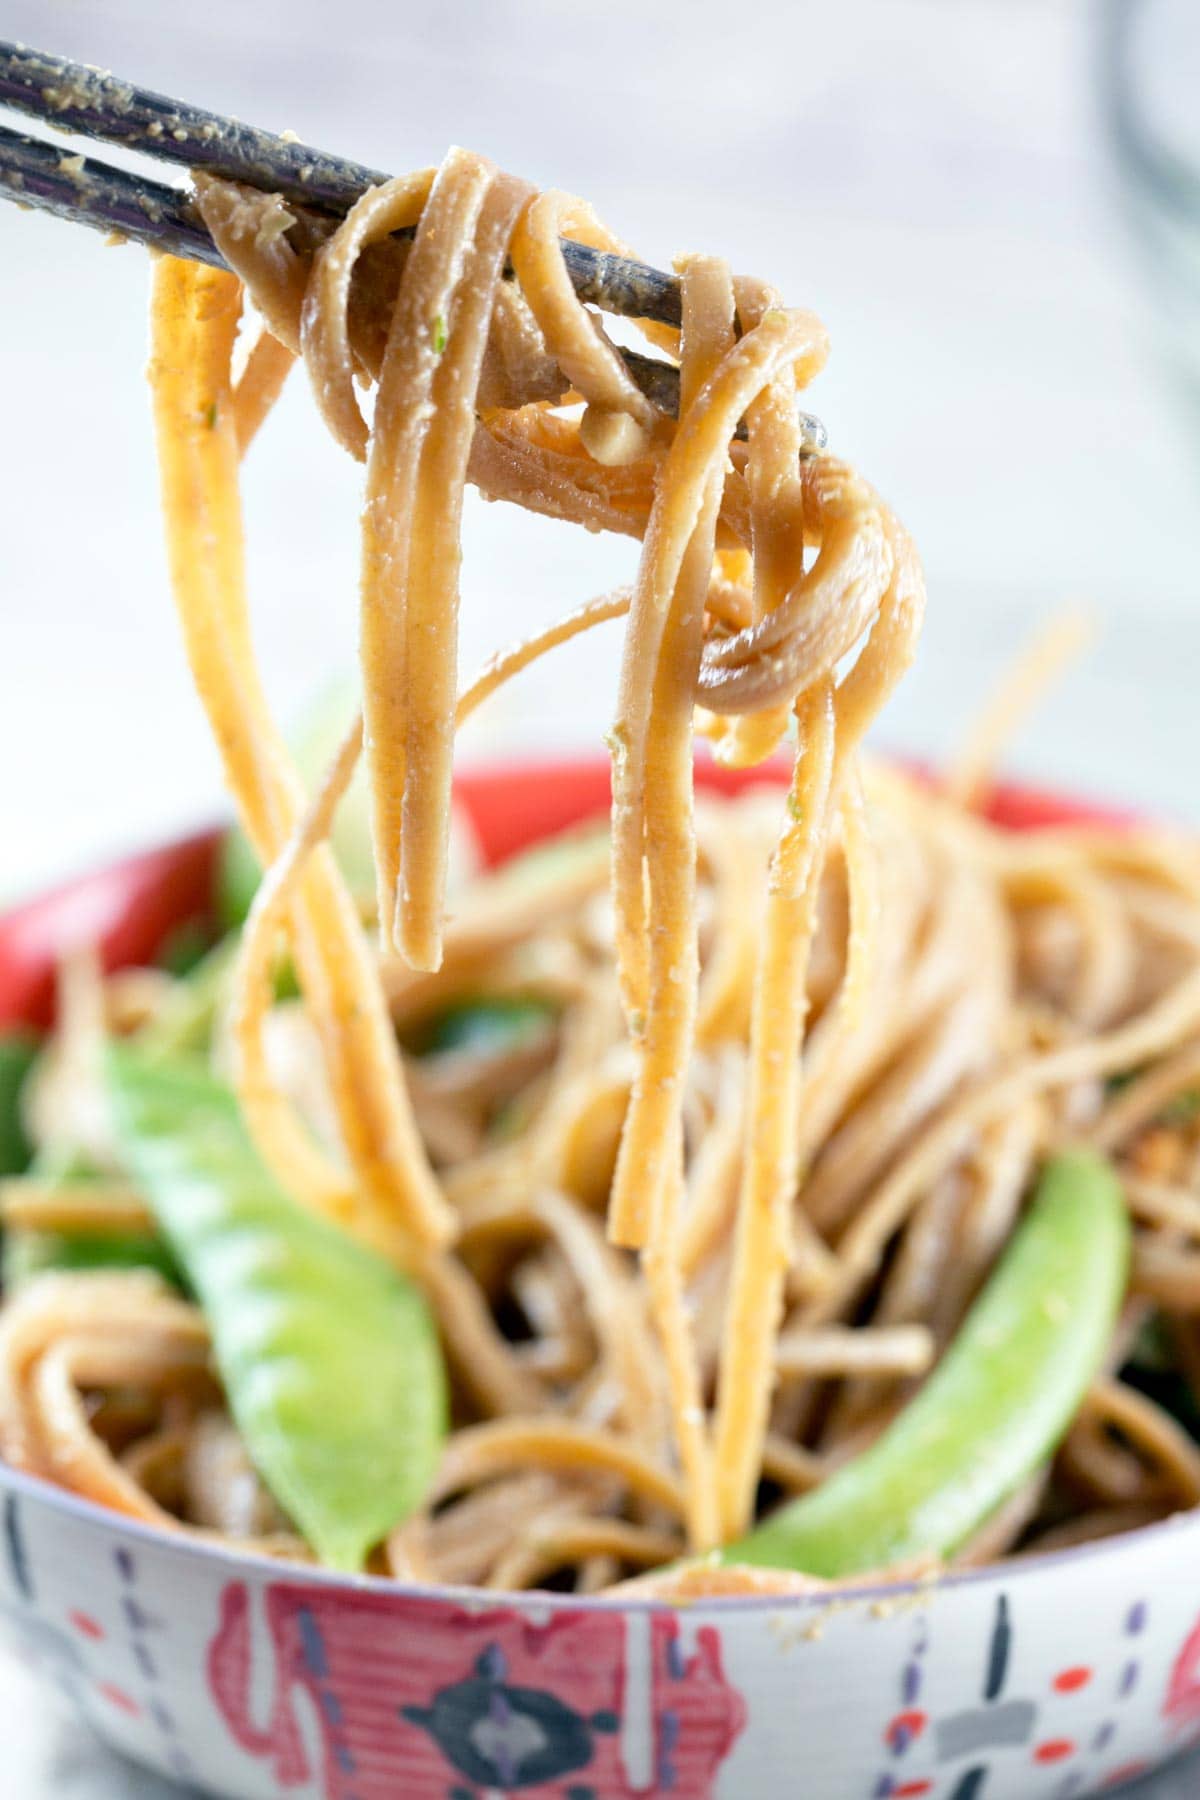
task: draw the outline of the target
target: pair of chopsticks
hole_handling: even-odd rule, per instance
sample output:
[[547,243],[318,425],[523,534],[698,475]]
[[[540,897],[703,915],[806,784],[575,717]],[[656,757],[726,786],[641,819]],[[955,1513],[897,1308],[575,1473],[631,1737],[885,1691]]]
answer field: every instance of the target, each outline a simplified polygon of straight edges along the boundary
[[[0,41],[0,105],[55,131],[114,145],[186,171],[195,169],[282,196],[305,229],[309,243],[330,232],[364,190],[388,180],[384,173],[133,85],[108,73],[21,45]],[[218,266],[225,265],[187,189],[114,166],[89,155],[75,155],[50,139],[0,125],[0,197],[178,256]],[[652,267],[563,239],[563,258],[578,298],[616,315],[680,325],[679,280]],[[637,384],[660,410],[674,415],[678,408],[678,370],[666,363],[622,348],[621,354]],[[809,414],[800,414],[807,452],[820,451],[828,441],[824,425]]]

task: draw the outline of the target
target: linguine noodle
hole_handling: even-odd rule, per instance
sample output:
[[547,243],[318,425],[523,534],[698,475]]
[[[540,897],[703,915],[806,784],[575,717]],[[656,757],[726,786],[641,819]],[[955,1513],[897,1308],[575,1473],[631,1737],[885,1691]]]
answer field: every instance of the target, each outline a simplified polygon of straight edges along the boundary
[[[191,666],[244,828],[266,869],[219,999],[212,1041],[260,1155],[290,1195],[361,1237],[421,1283],[436,1315],[453,1380],[455,1424],[427,1505],[377,1549],[380,1573],[508,1588],[556,1582],[587,1593],[738,1536],[777,1495],[810,1491],[880,1433],[951,1339],[1012,1231],[1039,1159],[1067,1139],[1096,1143],[1118,1162],[1136,1229],[1131,1292],[1111,1355],[1056,1457],[961,1552],[964,1563],[1104,1532],[1200,1503],[1200,1448],[1123,1370],[1152,1323],[1188,1395],[1200,1397],[1200,1128],[1186,1098],[1200,1081],[1200,852],[1163,830],[1097,825],[1007,834],[979,815],[1003,718],[1033,695],[1039,672],[1016,679],[943,793],[862,757],[862,737],[914,655],[925,595],[911,540],[866,482],[835,455],[804,456],[795,403],[827,355],[822,325],[708,256],[681,261],[682,328],[641,328],[680,367],[679,419],[651,406],[566,276],[559,237],[624,250],[579,200],[534,190],[459,149],[439,166],[369,191],[315,252],[292,243],[281,202],[198,177],[199,206],[234,275],[163,258],[154,270],[152,380],[173,588]],[[18,1289],[0,1312],[0,1447],[8,1459],[133,1516],[307,1554],[255,1475],[225,1412],[202,1314],[152,1273],[47,1274]],[[298,355],[331,435],[365,466],[360,624],[362,707],[317,792],[307,796],[267,706],[250,639],[238,471]],[[531,880],[494,870],[446,908],[455,725],[534,660],[598,623],[626,619],[612,747],[611,838],[580,831]],[[102,1178],[83,1187],[42,1170],[5,1183],[0,1202],[13,1230],[154,1231],[93,1110],[99,1035],[154,1028],[179,999],[169,977],[67,968],[57,1038],[34,1082],[29,1121],[44,1152],[84,1140]],[[468,482],[488,497],[642,541],[636,578],[497,656],[464,688],[457,657],[461,512]],[[360,759],[368,774],[376,880],[376,950],[326,839]],[[429,1023],[466,1000],[532,1007],[536,1026],[518,1040],[423,1053]],[[750,768],[784,746],[788,777],[721,802],[693,786],[697,730],[725,765]],[[704,1569],[656,1580],[688,1592],[797,1590],[803,1577]],[[263,323],[234,378],[244,292]],[[276,976],[286,946],[303,999],[279,999]]]

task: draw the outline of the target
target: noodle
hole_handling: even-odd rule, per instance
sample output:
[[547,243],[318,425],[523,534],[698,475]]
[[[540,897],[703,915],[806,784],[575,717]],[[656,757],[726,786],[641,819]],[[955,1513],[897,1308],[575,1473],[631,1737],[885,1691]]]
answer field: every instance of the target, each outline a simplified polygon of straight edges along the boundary
[[[749,1518],[770,1400],[769,1368],[772,1342],[779,1326],[790,1246],[791,1204],[797,1181],[797,1111],[800,1042],[804,1024],[807,961],[815,926],[815,908],[834,762],[833,691],[824,684],[801,716],[796,772],[786,805],[789,817],[773,859],[764,929],[764,952],[756,972],[747,1105],[747,1145],[737,1219],[731,1298],[725,1328],[715,1434],[722,1538],[736,1535]],[[800,1254],[818,1242],[805,1223]]]
[[1091,622],[1081,614],[1070,612],[1057,616],[1040,629],[981,714],[955,764],[945,773],[944,790],[955,803],[967,808],[978,805],[991,782],[998,752],[1010,741],[1018,725],[1065,668],[1086,648],[1092,634]]
[[[795,404],[828,352],[823,326],[708,256],[680,261],[681,328],[636,327],[679,366],[679,419],[655,408],[568,279],[560,238],[625,252],[581,200],[530,187],[455,149],[440,166],[368,190],[335,229],[310,229],[278,200],[200,175],[197,202],[234,276],[163,259],[154,270],[152,381],[173,589],[193,674],[246,832],[265,867],[209,1037],[260,1155],[286,1192],[364,1240],[420,1284],[435,1315],[451,1379],[454,1424],[426,1504],[375,1549],[376,1571],[502,1589],[555,1581],[586,1593],[630,1575],[683,1592],[805,1592],[806,1578],[701,1565],[681,1579],[643,1573],[741,1534],[774,1490],[804,1494],[877,1438],[950,1341],[1013,1231],[1037,1163],[1067,1138],[1104,1148],[1124,1179],[1135,1236],[1129,1296],[1108,1357],[1058,1453],[958,1553],[963,1564],[1103,1532],[1200,1503],[1200,1449],[1138,1380],[1154,1332],[1191,1407],[1200,1387],[1200,852],[1167,832],[1095,824],[1005,834],[977,811],[1003,736],[1069,646],[1061,629],[1001,692],[941,793],[864,759],[861,741],[914,654],[925,596],[916,550],[883,501],[837,456],[805,454]],[[257,1478],[212,1372],[206,1321],[156,1275],[94,1271],[29,1276],[0,1309],[0,1450],[8,1460],[138,1518],[308,1555]],[[252,647],[244,576],[238,470],[299,355],[325,426],[365,470],[360,621],[362,704],[323,780],[307,796],[268,709]],[[612,752],[611,833],[583,830],[445,904],[455,729],[496,691],[563,642],[625,619]],[[105,978],[87,957],[64,968],[58,1031],[27,1092],[37,1165],[0,1190],[6,1229],[35,1256],[58,1237],[152,1237],[154,1217],[123,1169],[103,1104],[102,1037],[160,1031],[180,1006],[180,985],[160,971]],[[465,485],[533,512],[641,540],[637,577],[499,652],[459,689],[460,535]],[[377,911],[365,924],[329,848],[332,821],[361,760],[368,780]],[[723,800],[693,793],[697,730],[726,767],[751,768],[787,742],[789,780]],[[244,284],[263,321],[234,380]],[[439,1027],[474,1007],[496,1030],[442,1042]],[[282,954],[295,960],[303,1006],[277,996]]]
[[[156,266],[153,320],[155,350],[152,370],[172,578],[194,675],[224,755],[226,774],[250,836],[266,862],[280,852],[299,805],[299,785],[270,723],[254,666],[244,597],[234,424],[229,412],[231,351],[241,303],[234,278],[167,258]],[[326,1043],[329,1070],[348,1152],[364,1191],[423,1238],[444,1238],[450,1226],[444,1203],[433,1185],[408,1111],[386,1019],[352,903],[327,849],[314,857],[292,928],[301,978]],[[259,1144],[272,1163],[271,1140]]]

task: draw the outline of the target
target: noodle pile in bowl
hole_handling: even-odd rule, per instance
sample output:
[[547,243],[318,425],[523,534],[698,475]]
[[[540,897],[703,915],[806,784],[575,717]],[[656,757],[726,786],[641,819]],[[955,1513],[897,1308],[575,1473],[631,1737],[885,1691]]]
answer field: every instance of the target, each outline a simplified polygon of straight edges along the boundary
[[[566,278],[558,238],[621,249],[581,202],[531,189],[456,150],[437,169],[372,190],[314,253],[294,246],[281,203],[204,179],[199,204],[235,276],[166,259],[155,267],[153,382],[172,576],[189,658],[245,829],[267,871],[217,993],[208,1054],[233,1085],[257,1152],[287,1192],[390,1258],[422,1287],[436,1316],[454,1389],[454,1427],[424,1507],[377,1548],[379,1572],[507,1588],[555,1584],[587,1592],[736,1538],[781,1496],[810,1490],[877,1437],[940,1357],[1014,1229],[1039,1160],[1066,1139],[1097,1145],[1117,1162],[1137,1230],[1131,1285],[1108,1358],[1059,1451],[959,1554],[966,1561],[1121,1529],[1200,1502],[1200,1452],[1180,1422],[1125,1371],[1149,1343],[1192,1404],[1200,1388],[1200,1133],[1189,1098],[1200,1078],[1200,850],[1164,832],[1097,826],[1005,834],[967,804],[860,758],[862,735],[913,655],[925,594],[907,534],[866,483],[835,456],[805,454],[795,400],[825,358],[822,326],[706,256],[680,264],[683,330],[644,329],[680,366],[679,421],[656,412]],[[213,1374],[203,1314],[151,1272],[42,1274],[7,1300],[0,1324],[0,1444],[7,1459],[135,1516],[307,1554],[250,1463]],[[252,651],[244,586],[237,466],[298,354],[334,437],[366,465],[361,608],[363,711],[311,799],[268,712]],[[445,901],[455,723],[536,657],[597,622],[627,614],[612,755],[612,831],[586,831]],[[460,511],[466,481],[488,496],[643,541],[636,581],[497,659],[460,693],[456,654]],[[101,977],[79,961],[65,969],[58,1036],[30,1086],[28,1113],[45,1155],[85,1148],[95,1170],[89,1206],[153,1238],[154,1222],[107,1134],[99,1071],[104,1037],[169,1025],[180,994],[159,971]],[[325,839],[360,756],[370,779],[378,951]],[[727,764],[750,767],[790,742],[791,780],[724,801],[692,791],[697,726]],[[42,1174],[8,1184],[9,1222],[61,1231],[72,1190]],[[504,1030],[430,1050],[436,1024],[463,1006],[491,1008]],[[264,322],[234,380],[244,281]],[[277,997],[280,944],[286,941],[303,999]],[[777,1579],[723,1570],[726,1587]],[[376,383],[370,424],[355,389]]]

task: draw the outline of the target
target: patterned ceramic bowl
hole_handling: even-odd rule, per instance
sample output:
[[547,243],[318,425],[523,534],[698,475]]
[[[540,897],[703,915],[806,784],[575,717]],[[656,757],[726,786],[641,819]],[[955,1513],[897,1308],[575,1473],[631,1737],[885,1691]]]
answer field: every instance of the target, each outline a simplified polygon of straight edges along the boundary
[[[880,1800],[930,1795],[950,1800],[1065,1800],[1116,1786],[1200,1737],[1200,1514],[1100,1545],[927,1583],[780,1600],[723,1600],[676,1608],[643,1602],[497,1595],[351,1579],[234,1554],[132,1524],[37,1481],[0,1469],[0,1614],[30,1661],[43,1668],[108,1741],[139,1761],[217,1795],[256,1800],[295,1793],[299,1800],[618,1800],[670,1795],[679,1800]],[[210,835],[79,882],[0,921],[0,1022],[45,1016],[53,954],[73,941],[102,941],[112,962],[148,958],[167,931],[208,904],[214,864]],[[605,770],[592,763],[489,772],[464,783],[464,799],[492,859],[605,804]],[[1073,810],[1045,797],[1007,790],[997,811],[1012,824],[1059,821]]]

